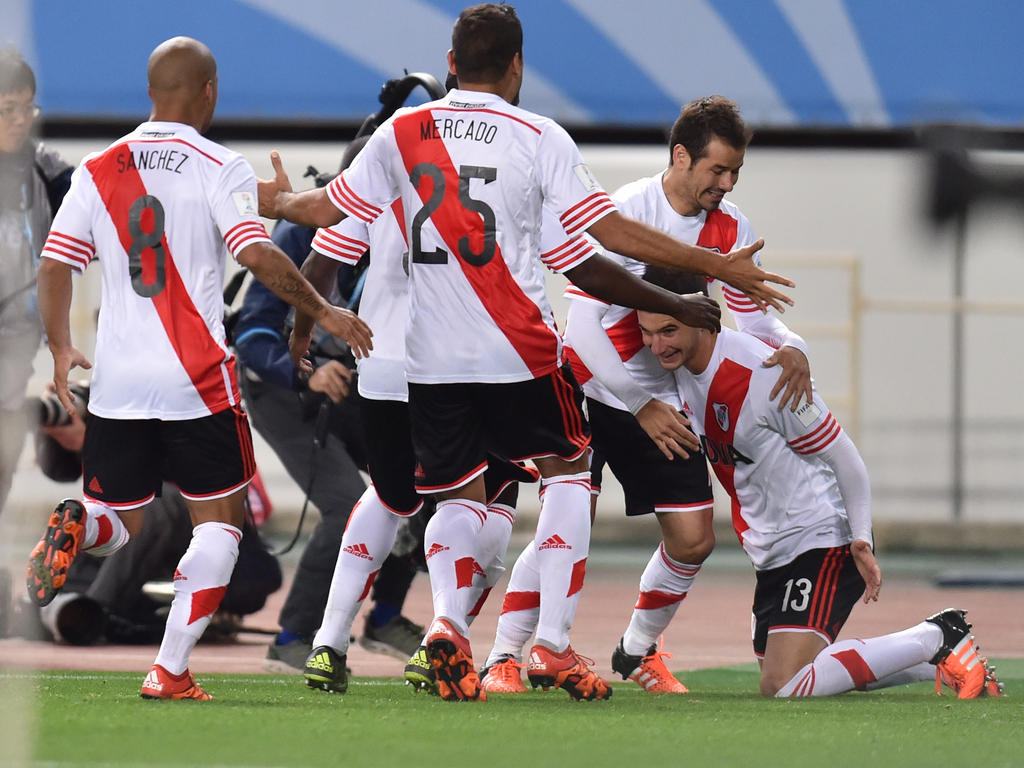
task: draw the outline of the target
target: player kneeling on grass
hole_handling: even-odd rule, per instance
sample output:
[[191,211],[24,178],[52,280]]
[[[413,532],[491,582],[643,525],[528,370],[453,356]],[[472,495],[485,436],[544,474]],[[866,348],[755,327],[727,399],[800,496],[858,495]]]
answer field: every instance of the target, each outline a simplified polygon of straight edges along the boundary
[[[866,469],[857,449],[817,394],[794,410],[779,407],[769,399],[778,374],[761,364],[774,350],[756,338],[724,328],[718,332],[684,326],[671,316],[638,312],[643,340],[665,369],[674,371],[681,400],[717,477],[731,497],[733,526],[757,573],[753,609],[753,645],[761,666],[761,693],[766,696],[824,696],[934,679],[939,693],[943,682],[964,698],[1000,694],[1002,687],[976,646],[963,610],[946,609],[907,629],[875,638],[835,641],[858,598],[877,601],[883,577],[872,550],[870,488]],[[644,279],[680,294],[705,292],[703,277],[649,266]]]

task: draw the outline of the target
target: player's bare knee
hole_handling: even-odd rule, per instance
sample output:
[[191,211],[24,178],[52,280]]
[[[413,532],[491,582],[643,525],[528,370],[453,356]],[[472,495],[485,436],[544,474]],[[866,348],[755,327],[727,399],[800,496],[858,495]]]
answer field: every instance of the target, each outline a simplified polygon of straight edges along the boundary
[[781,688],[785,681],[778,681],[772,675],[763,674],[760,680],[760,692],[763,697],[768,698],[774,698]]
[[707,559],[713,550],[716,542],[713,530],[709,528],[700,537],[684,537],[677,536],[664,538],[665,550],[670,557],[679,562],[694,564],[700,564]]

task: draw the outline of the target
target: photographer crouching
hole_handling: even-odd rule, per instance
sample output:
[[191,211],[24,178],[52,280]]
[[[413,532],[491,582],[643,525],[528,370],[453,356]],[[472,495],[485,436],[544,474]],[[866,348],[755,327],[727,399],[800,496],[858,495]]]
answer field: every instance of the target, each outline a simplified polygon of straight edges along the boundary
[[[11,633],[35,639],[50,638],[76,645],[87,645],[103,642],[122,644],[159,644],[165,624],[167,601],[148,597],[143,586],[151,582],[172,582],[176,566],[190,543],[191,522],[185,501],[174,486],[164,482],[160,496],[154,499],[143,519],[141,531],[119,550],[106,558],[77,557],[69,570],[63,590],[51,603],[40,609],[23,598],[13,618]],[[57,482],[74,482],[81,477],[81,452],[85,438],[89,385],[77,382],[70,385],[77,413],[68,414],[51,387],[38,398],[27,398],[25,410],[35,421],[36,460],[44,475]],[[207,630],[206,639],[219,639],[238,629],[237,618],[262,609],[268,596],[282,586],[281,567],[261,541],[254,525],[247,519],[236,565],[218,613],[223,622],[213,621]]]

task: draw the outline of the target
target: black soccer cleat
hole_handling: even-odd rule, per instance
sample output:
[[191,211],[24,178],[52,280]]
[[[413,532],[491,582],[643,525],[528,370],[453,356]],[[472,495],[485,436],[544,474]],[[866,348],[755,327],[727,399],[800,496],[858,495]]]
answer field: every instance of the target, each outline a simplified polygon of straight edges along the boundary
[[313,649],[306,661],[303,672],[303,676],[308,687],[332,693],[346,693],[348,685],[348,677],[345,654],[339,654],[333,649],[327,646],[318,646]]
[[932,623],[939,627],[943,633],[943,643],[936,655],[931,658],[929,663],[937,665],[945,659],[953,649],[957,647],[964,639],[969,636],[972,625],[966,621],[966,610],[948,608],[927,618],[925,621]]

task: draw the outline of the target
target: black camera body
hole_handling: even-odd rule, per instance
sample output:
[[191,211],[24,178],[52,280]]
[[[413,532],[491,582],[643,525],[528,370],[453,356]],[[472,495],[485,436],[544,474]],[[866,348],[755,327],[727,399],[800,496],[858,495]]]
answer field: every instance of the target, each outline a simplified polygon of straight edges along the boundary
[[[71,423],[71,417],[60,401],[56,393],[47,391],[36,399],[30,399],[30,407],[34,409],[38,426],[45,427],[65,426]],[[69,385],[74,406],[81,416],[85,416],[89,398],[89,386],[85,384],[76,382]]]

